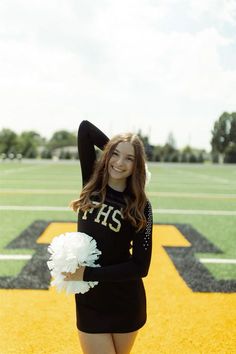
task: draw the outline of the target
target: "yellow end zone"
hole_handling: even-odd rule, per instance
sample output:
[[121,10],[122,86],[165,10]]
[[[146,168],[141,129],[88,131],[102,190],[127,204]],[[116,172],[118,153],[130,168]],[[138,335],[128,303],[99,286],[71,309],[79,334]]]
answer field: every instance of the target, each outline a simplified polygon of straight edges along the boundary
[[[194,293],[185,283],[179,275],[170,259],[162,246],[191,246],[188,242],[174,226],[168,225],[154,225],[153,248],[153,255],[149,275],[144,280],[146,288],[148,304],[148,323],[141,329],[133,350],[132,354],[216,354],[230,354],[236,352],[236,332],[235,328],[236,310],[236,294],[212,293]],[[75,326],[74,295],[59,294],[53,289],[48,290],[0,290],[0,301],[1,305],[0,318],[1,327],[0,336],[0,354],[7,354],[14,353],[19,354],[41,353],[50,354],[83,354],[80,349]],[[38,239],[38,243],[49,243],[54,236],[66,232],[76,231],[76,223],[52,223]]]
[[48,226],[40,236],[37,241],[37,243],[44,243],[48,244],[52,242],[53,237],[57,236],[66,232],[75,232],[77,231],[77,227],[76,223],[61,223],[53,222],[48,225]]

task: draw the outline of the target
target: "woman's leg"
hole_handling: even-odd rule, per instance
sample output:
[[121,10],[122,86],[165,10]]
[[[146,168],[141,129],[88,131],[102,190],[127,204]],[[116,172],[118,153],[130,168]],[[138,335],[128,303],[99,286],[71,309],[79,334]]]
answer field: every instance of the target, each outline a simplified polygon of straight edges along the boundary
[[138,331],[134,331],[136,332],[124,333],[113,333],[112,336],[115,348],[116,354],[129,354],[131,350],[134,343],[136,337],[138,333]]
[[87,333],[80,331],[78,331],[81,346],[84,353],[85,354],[116,354],[116,353],[112,337],[112,334],[108,333],[94,333],[96,334],[91,333]]

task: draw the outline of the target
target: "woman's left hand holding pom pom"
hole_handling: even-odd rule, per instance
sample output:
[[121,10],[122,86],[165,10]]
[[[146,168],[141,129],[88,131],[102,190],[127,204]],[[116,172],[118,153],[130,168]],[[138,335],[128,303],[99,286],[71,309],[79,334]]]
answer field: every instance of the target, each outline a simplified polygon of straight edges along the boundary
[[79,269],[78,267],[74,273],[66,272],[62,272],[61,274],[65,276],[64,281],[79,281],[83,280],[83,276],[85,268],[84,266],[80,266]]
[[84,233],[78,232],[69,232],[64,234],[54,237],[51,243],[48,247],[48,252],[51,254],[47,263],[52,278],[51,285],[56,287],[59,292],[64,289],[65,289],[68,294],[84,294],[99,283],[96,281],[83,281],[85,266],[93,267],[97,267],[100,265],[95,263],[101,254],[101,251],[97,247],[96,241],[90,236]]

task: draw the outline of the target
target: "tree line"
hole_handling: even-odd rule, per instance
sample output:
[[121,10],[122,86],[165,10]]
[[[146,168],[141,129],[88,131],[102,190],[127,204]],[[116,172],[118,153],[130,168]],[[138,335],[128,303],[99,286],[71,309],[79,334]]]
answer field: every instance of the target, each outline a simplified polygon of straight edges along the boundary
[[[144,144],[148,161],[169,162],[180,162],[201,163],[207,160],[210,160],[215,163],[236,163],[236,112],[230,113],[224,112],[214,124],[211,134],[211,152],[207,153],[204,149],[195,149],[189,145],[181,149],[177,149],[174,137],[172,133],[169,134],[167,141],[164,145],[154,145],[149,142],[149,137],[144,135],[139,130],[138,134]],[[64,130],[57,131],[48,140],[35,131],[27,131],[17,134],[10,129],[5,128],[0,131],[0,155],[2,160],[7,159],[35,158],[50,159],[55,157],[59,159],[78,159],[77,148],[77,133]]]
[[63,130],[55,132],[49,140],[43,137],[38,133],[34,131],[26,131],[18,135],[13,131],[9,129],[2,129],[0,132],[0,153],[3,159],[8,158],[12,159],[12,158],[16,157],[20,158],[20,156],[24,158],[36,158],[49,159],[53,157],[55,151],[59,150],[59,158],[64,159],[68,159],[73,158],[72,154],[64,153],[67,151],[67,147],[72,146],[76,147],[77,143],[76,137],[76,133],[70,132]]

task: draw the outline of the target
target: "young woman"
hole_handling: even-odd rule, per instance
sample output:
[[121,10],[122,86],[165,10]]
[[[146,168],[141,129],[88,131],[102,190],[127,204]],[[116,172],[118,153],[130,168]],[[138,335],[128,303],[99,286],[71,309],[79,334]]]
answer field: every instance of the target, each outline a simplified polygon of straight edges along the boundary
[[[81,346],[85,354],[129,354],[138,331],[146,323],[146,298],[142,278],[146,276],[150,265],[152,242],[152,210],[144,191],[146,178],[144,147],[141,141],[135,134],[125,134],[116,136],[110,140],[96,127],[88,121],[82,121],[78,133],[78,147],[82,173],[83,187],[80,198],[71,203],[74,210],[78,212],[78,231],[87,233],[97,241],[97,247],[102,253],[98,261],[101,267],[79,267],[75,273],[63,273],[66,280],[99,281],[98,285],[90,289],[86,294],[75,294],[77,323]],[[95,145],[103,151],[97,163]]]

